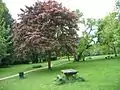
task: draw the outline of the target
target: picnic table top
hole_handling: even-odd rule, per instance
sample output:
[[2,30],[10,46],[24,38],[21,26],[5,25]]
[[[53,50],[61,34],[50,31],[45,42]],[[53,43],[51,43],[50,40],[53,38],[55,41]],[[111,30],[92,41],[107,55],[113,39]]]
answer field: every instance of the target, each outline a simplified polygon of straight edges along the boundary
[[70,74],[68,73],[73,74],[71,73],[75,74],[78,72],[77,70],[73,69],[64,69],[66,70],[61,70],[62,73],[67,74],[67,73]]

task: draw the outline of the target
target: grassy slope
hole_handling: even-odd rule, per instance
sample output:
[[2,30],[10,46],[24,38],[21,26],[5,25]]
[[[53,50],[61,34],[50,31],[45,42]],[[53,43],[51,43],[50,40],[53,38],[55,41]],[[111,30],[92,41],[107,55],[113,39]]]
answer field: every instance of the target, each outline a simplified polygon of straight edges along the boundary
[[[19,73],[17,72],[32,70],[30,69],[35,69],[31,67],[34,67],[32,66],[42,65],[42,67],[47,66],[47,62],[43,63],[31,64],[15,65],[14,65],[9,68],[0,68],[0,78],[8,76],[15,74]],[[69,61],[67,59],[63,59],[61,60],[53,61],[52,64],[57,64]]]
[[[3,81],[0,81],[0,90],[120,90],[119,87],[120,89],[120,59],[113,59],[109,60],[99,60],[89,61],[77,63],[72,63],[61,66],[55,67],[50,71],[46,70],[48,69],[42,70],[41,70],[27,74],[25,79],[21,80],[18,79],[18,77],[11,79]],[[86,79],[86,82],[79,82],[71,83],[63,85],[57,86],[53,84],[55,82],[53,81],[56,76],[62,72],[59,71],[63,69],[67,69],[69,68],[73,68],[79,71],[79,76],[81,76]]]

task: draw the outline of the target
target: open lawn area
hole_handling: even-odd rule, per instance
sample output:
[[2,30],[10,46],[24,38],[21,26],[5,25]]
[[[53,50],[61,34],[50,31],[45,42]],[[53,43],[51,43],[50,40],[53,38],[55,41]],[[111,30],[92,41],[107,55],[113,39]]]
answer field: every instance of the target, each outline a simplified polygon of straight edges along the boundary
[[[39,66],[41,65],[42,67],[40,68],[47,66],[47,62],[45,62],[43,63],[29,64],[15,65],[11,66],[8,68],[0,68],[0,78],[6,77],[9,76],[16,74],[20,73],[18,72],[23,72],[28,71],[34,69],[36,69],[32,67]],[[52,65],[56,65],[60,64],[64,63],[63,64],[66,62],[67,62],[69,61],[65,58],[60,58],[62,59],[54,61],[53,60]]]
[[[81,62],[72,62],[68,64],[54,67],[53,66],[52,70],[44,69],[45,70],[40,70],[26,74],[26,78],[24,79],[20,79],[17,77],[9,79],[2,81],[0,81],[0,90],[120,90],[120,59],[116,58],[117,59],[110,59],[104,60],[106,59],[96,60]],[[54,82],[55,79],[58,74],[61,74],[61,70],[64,69],[68,69],[71,68],[75,69],[79,71],[78,75],[82,77],[87,81],[83,82],[79,82],[69,83],[61,85],[55,85]]]

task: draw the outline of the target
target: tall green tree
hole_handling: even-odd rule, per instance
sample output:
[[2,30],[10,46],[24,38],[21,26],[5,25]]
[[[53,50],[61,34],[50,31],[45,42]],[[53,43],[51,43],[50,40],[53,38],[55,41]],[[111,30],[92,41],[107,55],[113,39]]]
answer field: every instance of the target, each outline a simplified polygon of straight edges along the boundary
[[81,60],[83,57],[83,61],[85,56],[85,51],[89,48],[91,47],[91,43],[94,42],[94,37],[96,37],[92,34],[94,33],[93,30],[95,30],[96,24],[96,20],[92,18],[87,18],[89,19],[83,19],[82,23],[84,24],[85,30],[83,32],[82,38],[81,36],[80,38],[77,51],[78,57],[77,56],[77,61]]
[[[1,62],[7,62],[5,61],[7,60],[11,59],[10,58],[6,58],[7,57],[9,53],[9,57],[10,56],[12,52],[10,51],[12,50],[11,47],[12,47],[11,42],[11,37],[10,39],[11,33],[11,28],[13,19],[12,18],[10,14],[9,15],[9,11],[5,4],[5,3],[2,2],[2,0],[0,0],[0,43],[1,41],[0,45],[1,44],[0,46],[1,50],[0,48],[1,53],[0,54],[1,58]],[[6,60],[5,59],[5,58],[7,59]]]
[[101,20],[98,26],[98,38],[99,36],[98,42],[102,45],[106,45],[107,47],[105,48],[108,48],[108,52],[110,52],[111,48],[112,49],[116,57],[117,55],[117,51],[118,39],[119,41],[118,37],[118,33],[120,29],[119,28],[119,22],[117,18],[116,20],[116,14],[118,13],[114,12],[112,13],[111,13],[103,19]]

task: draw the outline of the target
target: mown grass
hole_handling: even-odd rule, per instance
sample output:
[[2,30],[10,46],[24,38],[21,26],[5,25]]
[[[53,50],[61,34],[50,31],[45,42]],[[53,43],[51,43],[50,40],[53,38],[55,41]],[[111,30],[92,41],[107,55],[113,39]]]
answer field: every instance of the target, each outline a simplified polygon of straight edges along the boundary
[[[118,58],[114,59],[109,59],[105,60],[105,59],[89,61],[81,62],[72,62],[68,64],[60,66],[55,67],[51,70],[46,69],[37,71],[27,74],[25,79],[21,80],[18,77],[2,81],[0,81],[0,90],[120,90],[120,59]],[[83,82],[78,82],[70,83],[62,85],[58,85],[60,86],[54,84],[54,80],[58,74],[62,74],[61,73],[60,71],[63,69],[68,69],[71,68],[75,69],[79,71],[78,75],[82,77],[87,81]]]
[[111,55],[103,55],[93,56],[89,56],[84,59],[89,60],[100,60],[98,59],[102,60],[100,59],[105,59],[105,57],[109,56],[115,58],[114,56],[116,55],[112,54],[109,54]]
[[[47,62],[44,62],[44,63],[30,64],[14,65],[10,66],[9,68],[0,68],[0,78],[1,78],[12,75],[17,74],[22,71],[23,72],[34,69],[36,68],[32,68],[36,66],[42,65],[42,67],[41,68],[45,66],[47,66]],[[64,59],[60,60],[52,61],[52,65],[57,65],[55,64],[63,63],[69,61],[67,59]]]

